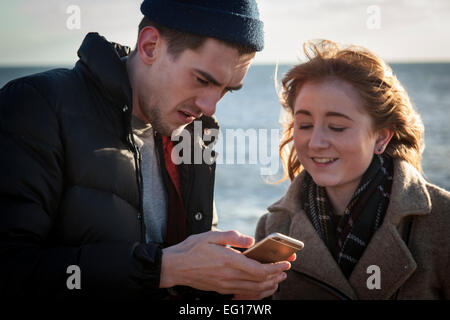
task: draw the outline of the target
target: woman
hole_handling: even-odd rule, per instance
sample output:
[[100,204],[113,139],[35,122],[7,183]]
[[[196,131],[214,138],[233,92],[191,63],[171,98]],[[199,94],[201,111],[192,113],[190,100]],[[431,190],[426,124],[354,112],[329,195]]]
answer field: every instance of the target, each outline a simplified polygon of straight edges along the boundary
[[429,299],[450,298],[449,254],[450,250],[450,193],[427,182],[422,175],[421,164],[424,130],[420,117],[413,107],[406,92],[385,63],[366,49],[357,47],[340,48],[337,44],[326,40],[304,46],[308,61],[291,69],[283,79],[282,104],[287,112],[288,120],[280,146],[280,151],[287,175],[292,182],[285,196],[269,208],[269,213],[260,218],[256,232],[256,241],[273,232],[280,232],[305,242],[305,247],[298,255],[287,278],[274,295],[274,299]]

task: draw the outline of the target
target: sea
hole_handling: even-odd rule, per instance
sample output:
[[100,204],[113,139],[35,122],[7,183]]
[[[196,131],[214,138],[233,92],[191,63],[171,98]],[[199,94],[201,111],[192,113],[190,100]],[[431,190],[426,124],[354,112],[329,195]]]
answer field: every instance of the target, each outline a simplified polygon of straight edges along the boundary
[[[267,211],[267,207],[282,197],[289,185],[289,180],[277,184],[282,177],[283,170],[278,154],[278,138],[281,133],[280,118],[282,114],[278,97],[279,81],[292,65],[252,65],[246,76],[243,89],[226,95],[217,106],[216,116],[220,124],[219,141],[216,146],[219,155],[217,163],[215,186],[215,203],[219,218],[218,228],[222,230],[235,230],[253,237],[258,218]],[[431,182],[449,191],[450,189],[450,63],[397,63],[390,66],[408,92],[412,101],[422,118],[425,128],[425,147],[422,164],[425,177]],[[0,87],[15,78],[50,69],[52,67],[0,67]]]

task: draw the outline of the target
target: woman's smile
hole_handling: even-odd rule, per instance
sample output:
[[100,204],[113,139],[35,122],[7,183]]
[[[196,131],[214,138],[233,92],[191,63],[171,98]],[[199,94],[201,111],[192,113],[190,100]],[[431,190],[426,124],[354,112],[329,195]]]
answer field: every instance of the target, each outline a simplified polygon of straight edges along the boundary
[[334,168],[338,161],[338,158],[320,157],[312,157],[310,158],[316,168],[322,169],[327,168]]

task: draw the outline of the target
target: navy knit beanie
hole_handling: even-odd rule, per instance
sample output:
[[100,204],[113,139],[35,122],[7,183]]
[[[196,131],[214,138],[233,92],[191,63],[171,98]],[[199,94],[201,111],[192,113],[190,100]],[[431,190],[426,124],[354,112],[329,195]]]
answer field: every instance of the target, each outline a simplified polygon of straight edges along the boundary
[[173,29],[188,33],[196,34],[211,37],[230,42],[240,44],[252,48],[256,51],[261,51],[264,46],[263,22],[259,20],[259,15],[256,0],[144,0],[141,6],[141,12],[150,20],[167,27]]

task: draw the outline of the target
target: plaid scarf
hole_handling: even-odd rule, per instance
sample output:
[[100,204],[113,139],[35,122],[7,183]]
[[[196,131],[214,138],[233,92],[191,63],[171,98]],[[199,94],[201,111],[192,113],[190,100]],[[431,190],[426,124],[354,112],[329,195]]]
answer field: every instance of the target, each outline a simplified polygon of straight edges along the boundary
[[393,162],[390,157],[383,155],[375,155],[363,176],[358,187],[354,193],[344,212],[343,216],[336,215],[328,198],[325,187],[317,186],[308,172],[306,174],[302,186],[301,202],[311,222],[321,238],[327,246],[346,277],[349,278],[352,271],[362,255],[372,236],[382,223],[386,211],[389,203],[389,198],[392,184],[393,168]]

